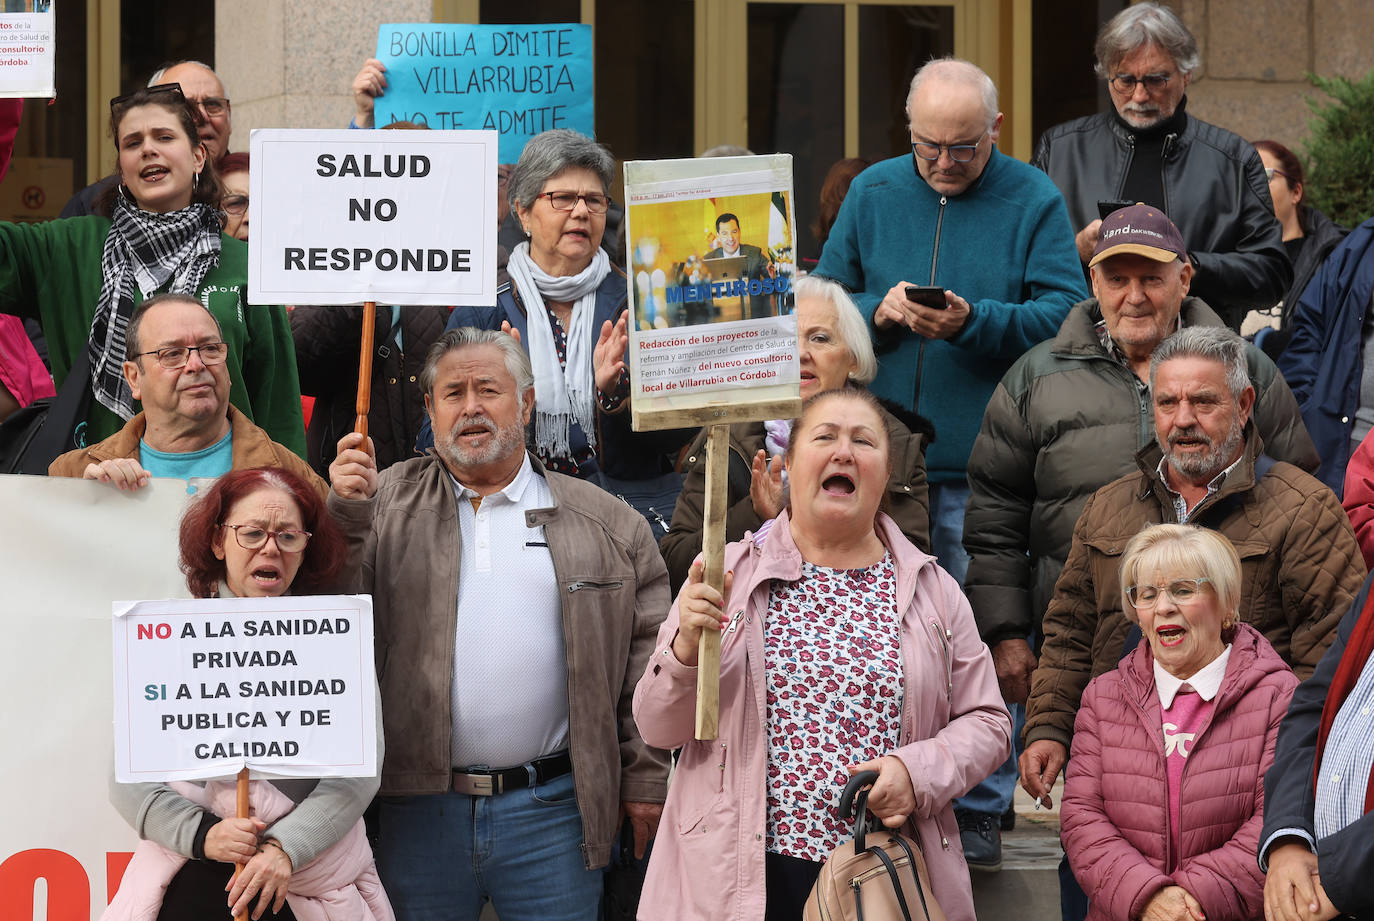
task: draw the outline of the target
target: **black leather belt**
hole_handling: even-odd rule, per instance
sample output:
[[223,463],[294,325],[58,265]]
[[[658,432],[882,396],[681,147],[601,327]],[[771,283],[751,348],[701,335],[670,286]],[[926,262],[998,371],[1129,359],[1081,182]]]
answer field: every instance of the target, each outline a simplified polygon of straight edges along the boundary
[[468,795],[489,796],[500,794],[507,791],[526,788],[531,785],[531,774],[534,783],[541,784],[571,772],[572,766],[569,752],[564,751],[515,767],[491,770],[481,769],[453,769],[452,788],[454,792]]

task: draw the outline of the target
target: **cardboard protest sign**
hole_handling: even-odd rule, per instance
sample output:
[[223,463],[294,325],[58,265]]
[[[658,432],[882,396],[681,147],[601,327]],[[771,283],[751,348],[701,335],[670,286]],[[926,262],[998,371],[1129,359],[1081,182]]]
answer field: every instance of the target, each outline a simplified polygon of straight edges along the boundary
[[0,14],[0,97],[55,97],[55,41],[56,19],[50,0],[24,0],[19,5],[23,12],[14,11],[16,4],[7,2],[5,14]]
[[253,166],[250,180],[254,227],[249,242],[249,302],[256,304],[358,305],[368,302],[408,305],[487,305],[495,303],[495,242],[497,166],[495,131],[423,131],[253,130],[250,143]]
[[141,595],[167,598],[187,596],[185,578],[177,569],[179,520],[189,500],[185,481],[158,479],[132,494],[93,481],[26,476],[0,476],[0,508],[5,509],[5,527],[0,529],[0,625],[9,652],[0,671],[0,736],[10,741],[0,765],[0,783],[13,794],[6,798],[6,821],[0,824],[0,918],[33,921],[98,918],[115,890],[138,835],[108,802],[108,784],[112,772],[110,600]]
[[370,776],[376,773],[376,718],[371,598],[364,596],[273,597],[115,603],[113,627],[116,780],[123,782],[188,780],[227,776],[246,766],[253,772],[291,777]]
[[437,129],[482,129],[500,132],[500,163],[516,163],[527,140],[542,131],[564,127],[595,136],[592,27],[580,24],[492,25],[418,23],[380,25],[376,56],[386,68],[386,92],[375,101],[374,125],[380,128],[396,120],[410,121]]
[[795,268],[790,154],[730,158],[627,162],[625,173],[634,329],[630,350],[634,427],[638,429],[785,417],[799,409],[799,367],[792,289]]

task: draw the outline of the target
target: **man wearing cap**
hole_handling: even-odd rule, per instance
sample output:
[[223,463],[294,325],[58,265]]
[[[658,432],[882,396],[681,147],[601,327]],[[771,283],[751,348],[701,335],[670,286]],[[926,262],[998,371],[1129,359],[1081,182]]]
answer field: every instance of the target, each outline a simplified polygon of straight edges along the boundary
[[1308,677],[1335,636],[1339,622],[1364,581],[1365,566],[1349,521],[1334,494],[1315,477],[1295,466],[1264,455],[1264,442],[1250,421],[1257,393],[1248,376],[1250,345],[1223,327],[1191,326],[1176,331],[1162,341],[1150,357],[1149,374],[1154,440],[1134,456],[1139,469],[1100,488],[1089,498],[1074,528],[1070,549],[1042,622],[1044,638],[1026,709],[1025,746],[1019,765],[1023,784],[1033,798],[1047,795],[1066,759],[1081,694],[1091,678],[1111,670],[1140,636],[1123,610],[1120,563],[1127,542],[1146,525],[1176,522],[1211,529],[1225,536],[1239,552],[1241,570],[1238,618],[1260,631],[1300,678]]
[[[1026,703],[1042,619],[1067,556],[1075,524],[1089,496],[1100,487],[1132,471],[1136,453],[1153,441],[1148,375],[1150,354],[1164,337],[1184,327],[1221,327],[1220,318],[1201,300],[1188,294],[1193,271],[1178,229],[1155,207],[1136,205],[1116,211],[1105,220],[1089,272],[1095,296],[1073,307],[1055,337],[1032,348],[1003,376],[990,401],[968,465],[971,496],[965,520],[964,545],[971,558],[965,585],[982,637],[992,651],[1003,696],[1010,705]],[[1248,375],[1256,395],[1255,425],[1269,455],[1311,471],[1318,458],[1301,420],[1296,401],[1273,362],[1258,348],[1245,348]],[[1016,778],[1015,756],[983,785],[998,796],[991,808],[1009,806]]]

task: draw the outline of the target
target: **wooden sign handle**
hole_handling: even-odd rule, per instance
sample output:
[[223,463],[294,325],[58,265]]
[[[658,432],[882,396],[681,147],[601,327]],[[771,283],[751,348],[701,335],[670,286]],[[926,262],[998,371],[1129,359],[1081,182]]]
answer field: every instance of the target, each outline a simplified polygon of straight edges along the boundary
[[[249,769],[244,766],[237,775],[236,798],[236,818],[248,818],[250,813],[249,794]],[[246,865],[238,862],[235,867],[233,878],[235,881]],[[247,911],[234,914],[235,921],[244,921],[247,917]]]
[[[708,429],[703,540],[704,582],[723,593],[725,532],[728,496],[729,424],[714,424]],[[703,629],[699,643],[695,727],[695,738],[699,740],[715,740],[718,736],[719,702],[720,632]]]
[[369,301],[365,303],[362,324],[362,335],[359,359],[358,387],[356,405],[355,431],[360,433],[366,438],[368,434],[368,414],[370,410],[370,394],[375,335],[375,320],[376,306],[375,302]]

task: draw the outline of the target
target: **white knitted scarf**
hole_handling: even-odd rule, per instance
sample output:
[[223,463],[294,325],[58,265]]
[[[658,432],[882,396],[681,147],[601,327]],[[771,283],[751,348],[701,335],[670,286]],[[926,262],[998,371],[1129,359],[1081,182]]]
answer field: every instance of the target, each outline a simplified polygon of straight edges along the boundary
[[[595,447],[595,390],[593,360],[597,331],[593,325],[598,288],[611,269],[606,252],[598,247],[590,265],[576,276],[549,276],[530,258],[528,242],[521,242],[511,253],[507,269],[525,306],[527,318],[527,346],[535,381],[535,447],[541,457],[569,457],[569,424],[576,420],[591,447]],[[560,367],[545,300],[574,304],[566,335],[566,367]]]

